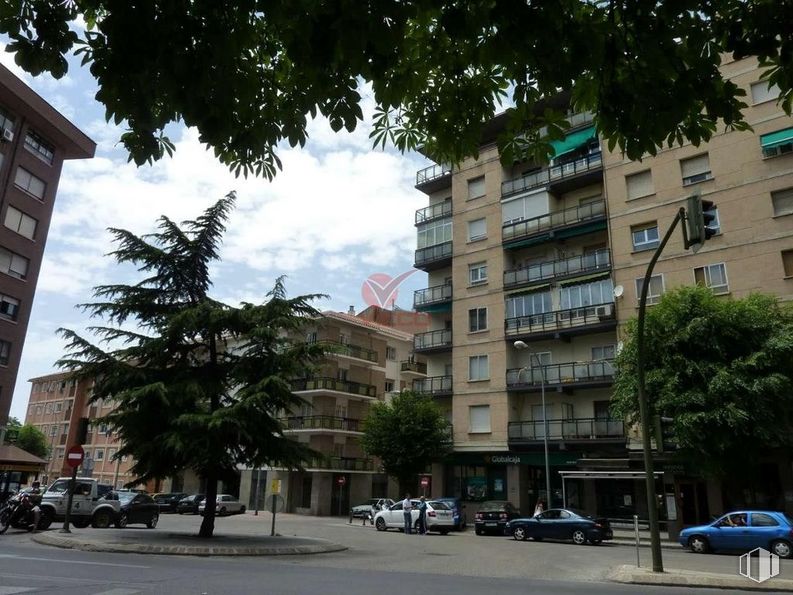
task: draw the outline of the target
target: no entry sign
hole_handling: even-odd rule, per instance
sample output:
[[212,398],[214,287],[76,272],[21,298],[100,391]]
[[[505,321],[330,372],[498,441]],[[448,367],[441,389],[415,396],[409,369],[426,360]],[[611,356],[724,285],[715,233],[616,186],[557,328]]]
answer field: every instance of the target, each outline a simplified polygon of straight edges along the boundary
[[69,448],[67,452],[66,459],[67,464],[73,468],[77,467],[83,462],[85,454],[84,449],[79,445],[74,445]]
[[337,481],[338,485],[343,486],[346,484],[346,477],[344,476],[339,476],[337,479]]
[[421,478],[420,483],[421,487],[425,487],[424,488],[429,486],[429,478],[425,476]]

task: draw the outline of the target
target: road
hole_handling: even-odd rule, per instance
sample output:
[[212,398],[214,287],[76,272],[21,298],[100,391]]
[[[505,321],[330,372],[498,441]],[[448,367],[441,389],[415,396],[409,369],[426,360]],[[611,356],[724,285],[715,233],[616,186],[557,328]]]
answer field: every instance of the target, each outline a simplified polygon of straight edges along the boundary
[[[618,585],[604,581],[609,569],[615,565],[635,563],[635,550],[624,546],[577,546],[561,543],[516,542],[502,537],[478,537],[470,533],[441,536],[406,536],[396,532],[379,533],[370,527],[350,525],[340,519],[317,519],[283,514],[278,523],[278,532],[330,539],[349,546],[345,552],[307,556],[289,556],[269,558],[205,558],[99,553],[56,549],[32,543],[28,534],[10,532],[0,538],[0,595],[23,593],[55,593],[62,595],[228,594],[265,593],[269,594],[378,595],[405,594],[469,595],[491,592],[504,595],[532,593],[577,594],[663,593],[669,595],[697,592],[692,589],[654,588]],[[736,556],[698,555],[676,550],[663,550],[666,567],[732,573],[737,569]],[[218,533],[267,533],[270,515],[247,515],[218,520]],[[198,528],[198,517],[163,516],[157,531],[178,531]],[[793,564],[783,561],[782,578],[793,578]],[[146,529],[124,529],[137,532],[145,541]],[[642,549],[643,560],[649,560],[649,550]]]

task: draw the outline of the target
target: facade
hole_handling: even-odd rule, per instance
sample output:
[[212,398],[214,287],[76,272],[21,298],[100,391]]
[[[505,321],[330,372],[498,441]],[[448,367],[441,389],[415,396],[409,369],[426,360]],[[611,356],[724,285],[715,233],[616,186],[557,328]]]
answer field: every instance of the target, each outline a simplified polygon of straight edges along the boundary
[[[35,426],[47,436],[50,448],[50,457],[41,479],[44,485],[58,477],[71,475],[71,468],[66,464],[65,457],[66,449],[77,443],[78,421],[82,416],[93,420],[105,416],[112,410],[112,402],[88,403],[93,383],[87,380],[76,381],[68,378],[68,373],[57,373],[31,379],[31,391],[25,423]],[[120,445],[116,437],[105,425],[90,423],[84,449],[86,454],[84,462],[78,470],[79,476],[91,476],[103,483],[111,484],[119,489],[134,478],[129,472],[132,462],[128,457],[112,460]]]
[[[417,240],[415,267],[428,272],[428,287],[415,293],[414,308],[430,315],[430,331],[415,336],[415,352],[426,357],[428,377],[416,385],[436,397],[454,423],[454,456],[433,474],[433,493],[472,499],[508,499],[525,511],[531,511],[539,498],[546,502],[542,397],[544,392],[553,504],[579,507],[615,518],[647,517],[638,435],[609,413],[614,358],[624,324],[637,314],[637,282],[677,209],[695,189],[717,203],[721,231],[696,255],[684,250],[679,231],[667,247],[649,291],[652,298],[676,285],[704,283],[717,292],[740,297],[754,290],[772,293],[787,301],[793,296],[793,206],[793,121],[778,108],[753,59],[724,63],[723,73],[755,99],[746,114],[755,132],[720,132],[707,145],[672,148],[636,163],[601,147],[589,114],[571,114],[567,138],[553,142],[556,157],[548,164],[519,163],[507,168],[501,164],[495,143],[499,117],[491,123],[492,136],[484,138],[479,157],[452,169],[438,164],[418,172],[416,188],[428,196],[429,206],[416,212]],[[730,505],[719,486],[687,485],[684,471],[662,463],[658,491],[670,521],[699,520]],[[789,466],[779,469],[776,494],[793,493]]]
[[65,160],[91,158],[94,154],[96,144],[4,67],[0,64],[0,221],[0,306],[0,436],[5,426],[10,406],[54,204],[62,165]]

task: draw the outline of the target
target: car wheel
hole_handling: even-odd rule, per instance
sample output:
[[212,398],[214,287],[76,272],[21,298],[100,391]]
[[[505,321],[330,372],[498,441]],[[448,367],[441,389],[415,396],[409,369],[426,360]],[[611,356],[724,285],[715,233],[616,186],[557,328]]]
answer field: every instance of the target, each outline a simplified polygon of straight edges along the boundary
[[39,519],[38,528],[40,530],[45,530],[49,528],[53,521],[53,514],[50,508],[46,508],[41,511],[40,521]]
[[146,524],[147,528],[152,529],[156,528],[158,522],[159,516],[156,512]]
[[573,542],[577,545],[581,545],[585,544],[587,540],[586,535],[583,530],[575,530],[572,534],[572,538]]
[[118,518],[115,523],[116,528],[122,529],[127,527],[128,523],[128,518],[127,514],[123,513],[118,517]]
[[77,528],[84,528],[88,527],[91,522],[90,518],[82,517],[75,517],[72,521],[72,525]]
[[526,531],[524,527],[516,527],[513,531],[513,538],[516,540],[523,541],[527,539],[527,536]]
[[771,545],[771,551],[775,554],[781,558],[790,558],[793,554],[793,550],[790,543],[786,541],[782,540],[776,540]]
[[221,507],[217,514],[220,516],[225,516],[227,512],[226,507]]
[[439,529],[439,533],[444,536],[448,535],[449,533],[449,529],[445,528],[441,529]]
[[475,529],[475,534],[480,536],[484,534],[484,532],[482,529],[476,528]]
[[240,514],[245,514],[246,510],[246,508],[243,504],[240,509]]
[[378,518],[375,523],[375,526],[378,531],[386,531],[387,529],[386,523],[382,517]]
[[695,553],[707,553],[710,549],[708,541],[704,536],[696,535],[691,537],[688,541],[688,545],[691,551]]
[[111,517],[109,513],[105,510],[100,510],[94,514],[93,518],[91,523],[92,527],[97,528],[104,529],[109,527],[111,523]]

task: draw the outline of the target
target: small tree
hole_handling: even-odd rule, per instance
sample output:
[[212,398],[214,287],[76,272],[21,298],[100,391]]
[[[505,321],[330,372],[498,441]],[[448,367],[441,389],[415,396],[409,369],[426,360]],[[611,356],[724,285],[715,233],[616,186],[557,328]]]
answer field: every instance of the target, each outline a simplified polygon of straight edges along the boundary
[[[671,428],[679,448],[679,455],[693,461],[705,473],[720,475],[727,467],[740,468],[742,462],[751,462],[775,449],[793,447],[793,316],[772,297],[757,294],[736,300],[717,297],[709,290],[701,287],[685,287],[665,294],[660,303],[648,310],[646,322],[646,384],[651,416],[662,415],[672,419]],[[628,326],[624,348],[618,356],[613,405],[613,412],[629,420],[639,420],[636,365],[636,324],[633,320]]]
[[108,349],[96,346],[69,330],[61,329],[71,353],[58,363],[79,377],[94,379],[93,400],[110,399],[117,405],[104,421],[117,431],[122,445],[116,456],[130,455],[135,459],[133,483],[163,478],[189,468],[206,480],[206,508],[199,536],[212,537],[218,479],[237,470],[238,466],[280,465],[295,468],[314,455],[309,448],[283,435],[278,415],[304,402],[291,391],[291,379],[305,375],[306,368],[321,356],[321,348],[288,339],[300,335],[304,323],[318,312],[309,304],[317,295],[288,298],[280,278],[263,305],[244,304],[237,309],[210,298],[209,265],[218,258],[218,246],[235,197],[232,193],[212,206],[197,220],[184,222],[181,227],[162,216],[157,233],[140,238],[125,230],[111,229],[119,248],[113,254],[120,263],[133,263],[147,276],[137,284],[98,286],[93,293],[100,301],[81,306],[93,316],[107,319],[109,325],[91,328]]
[[47,442],[47,438],[44,433],[34,426],[27,424],[18,428],[14,442],[15,446],[32,454],[40,458],[45,458],[50,454],[50,449]]
[[22,426],[21,422],[15,417],[9,417],[6,427],[5,439],[3,440],[8,444],[12,444],[16,441],[19,431]]
[[450,450],[451,445],[449,425],[440,409],[430,396],[410,391],[403,391],[392,399],[391,403],[375,403],[364,422],[364,435],[361,441],[365,453],[379,458],[387,474],[397,479],[402,493],[415,487],[416,476],[425,470],[428,464],[443,459]]

